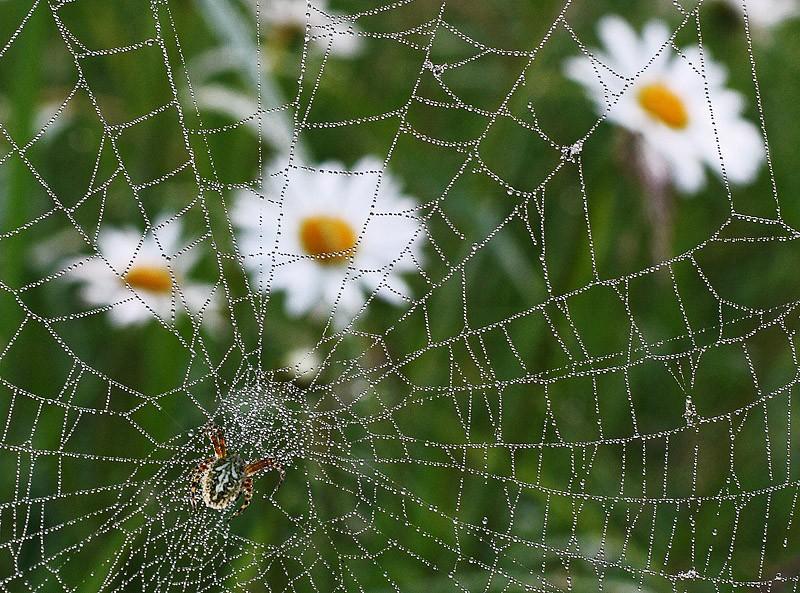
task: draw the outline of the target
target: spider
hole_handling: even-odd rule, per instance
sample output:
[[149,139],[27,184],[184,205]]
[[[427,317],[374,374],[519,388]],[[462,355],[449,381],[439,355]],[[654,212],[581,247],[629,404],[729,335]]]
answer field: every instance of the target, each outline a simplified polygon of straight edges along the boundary
[[268,458],[246,463],[238,453],[228,451],[222,429],[210,425],[208,433],[213,446],[215,455],[201,462],[191,473],[190,498],[193,510],[197,507],[198,489],[202,500],[207,507],[222,511],[229,507],[243,494],[244,498],[242,506],[233,514],[231,518],[238,516],[249,506],[253,493],[253,475],[264,469],[273,469],[279,471],[281,483],[285,474],[283,467],[274,459]]

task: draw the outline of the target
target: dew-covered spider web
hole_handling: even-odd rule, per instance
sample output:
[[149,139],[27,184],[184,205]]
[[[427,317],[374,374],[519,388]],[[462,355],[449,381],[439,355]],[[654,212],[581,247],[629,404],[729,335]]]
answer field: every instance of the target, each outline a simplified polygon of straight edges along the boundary
[[[795,351],[800,281],[782,271],[796,261],[798,232],[785,222],[769,156],[761,184],[744,191],[715,178],[703,196],[679,201],[673,242],[660,258],[630,228],[648,216],[631,175],[609,175],[619,143],[576,86],[565,86],[564,109],[581,104],[580,115],[564,118],[548,93],[565,60],[596,48],[595,24],[604,12],[588,1],[477,3],[426,0],[344,3],[330,14],[310,4],[299,42],[275,56],[276,33],[261,17],[271,1],[27,0],[16,18],[0,23],[0,79],[11,91],[48,85],[50,111],[24,126],[7,106],[0,111],[0,199],[5,204],[0,234],[0,406],[0,591],[494,592],[529,591],[797,591],[797,421],[793,401],[800,366]],[[362,207],[373,210],[389,173],[419,201],[406,215],[418,223],[425,257],[406,278],[414,295],[394,305],[367,294],[365,306],[342,321],[332,309],[312,323],[285,313],[286,295],[271,289],[269,272],[253,277],[247,260],[278,249],[272,236],[253,255],[239,245],[231,204],[242,191],[283,211],[286,194],[265,193],[262,177],[302,170],[333,176],[350,173],[318,169],[320,162],[355,163],[367,150],[384,164],[366,174],[375,186]],[[184,314],[189,298],[173,276],[170,308],[130,331],[108,321],[138,296],[106,306],[87,306],[68,279],[97,249],[105,227],[134,228],[157,243],[176,221],[183,227],[179,246],[161,254],[171,265],[191,256],[213,287],[204,304],[219,303],[220,318],[208,329],[209,306]],[[275,471],[258,475],[252,505],[240,517],[188,505],[189,475],[213,451],[204,428],[211,421],[223,428],[230,446],[249,460],[272,457],[287,468],[282,485]],[[746,19],[729,17],[729,61],[746,74],[738,82],[769,150],[770,113],[759,85],[761,64]],[[700,44],[718,5],[675,1],[657,8],[674,30],[673,45]],[[279,355],[302,337],[314,366],[298,379]],[[226,85],[248,99],[253,111],[226,121],[218,112],[234,103]],[[345,61],[332,50],[340,37],[360,40],[362,55]],[[379,270],[350,270],[344,285],[365,274],[388,279],[392,263]],[[40,61],[38,82],[26,79],[25,61]]]

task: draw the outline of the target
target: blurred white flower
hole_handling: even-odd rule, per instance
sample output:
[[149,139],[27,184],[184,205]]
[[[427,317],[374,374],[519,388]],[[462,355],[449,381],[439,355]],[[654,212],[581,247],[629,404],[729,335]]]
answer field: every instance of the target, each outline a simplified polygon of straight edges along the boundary
[[80,295],[87,304],[94,306],[109,306],[108,314],[113,324],[118,326],[139,325],[159,317],[167,323],[171,322],[173,315],[183,312],[202,316],[203,321],[214,321],[218,312],[218,300],[212,285],[188,281],[187,274],[197,261],[197,250],[180,251],[181,223],[178,219],[168,222],[162,218],[145,234],[133,228],[106,228],[98,237],[96,254],[67,262],[69,267],[65,279],[81,283]]
[[284,358],[283,362],[289,374],[297,381],[301,383],[307,383],[311,381],[318,371],[322,363],[317,350],[303,347],[297,347],[288,352]]
[[340,163],[323,163],[317,170],[295,167],[263,179],[263,196],[243,191],[237,195],[232,212],[232,220],[239,229],[239,249],[245,259],[244,264],[255,276],[260,289],[285,291],[287,311],[294,316],[310,313],[325,316],[335,310],[334,320],[341,327],[365,304],[365,294],[373,294],[396,305],[408,300],[409,290],[400,273],[417,271],[421,261],[422,228],[414,211],[416,204],[414,200],[403,195],[396,181],[387,172],[381,173],[383,162],[369,156],[358,162],[352,171],[346,171]]
[[769,29],[778,25],[787,20],[800,16],[800,0],[723,0],[742,14],[746,11],[749,23],[754,27],[758,29]]
[[329,8],[327,0],[315,0],[309,5],[305,0],[252,0],[253,6],[258,1],[258,10],[262,21],[272,29],[265,32],[266,36],[289,36],[293,34],[304,35],[307,23],[310,27],[309,34],[311,40],[323,49],[327,48],[330,43],[330,53],[342,57],[351,57],[357,54],[362,46],[362,40],[358,35],[359,31],[358,27],[339,13]]
[[725,87],[726,70],[712,60],[707,49],[702,52],[695,45],[676,52],[669,42],[671,34],[664,22],[651,21],[640,36],[620,17],[608,16],[599,21],[598,34],[604,46],[603,50],[591,50],[592,56],[573,57],[566,62],[566,75],[584,86],[594,100],[599,113],[607,115],[608,120],[632,132],[639,138],[642,159],[651,176],[672,180],[680,191],[690,193],[699,191],[705,184],[705,165],[721,176],[723,169],[731,183],[744,184],[754,180],[765,157],[764,143],[757,127],[742,117],[745,101],[742,95]]

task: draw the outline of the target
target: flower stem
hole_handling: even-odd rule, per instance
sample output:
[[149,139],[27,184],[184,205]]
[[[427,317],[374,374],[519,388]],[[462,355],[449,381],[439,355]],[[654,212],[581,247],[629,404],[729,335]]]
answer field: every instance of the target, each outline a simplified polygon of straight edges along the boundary
[[[27,17],[23,31],[10,50],[7,58],[13,84],[8,86],[10,111],[3,135],[8,134],[18,148],[24,146],[33,135],[38,95],[41,85],[41,72],[44,28],[47,6],[41,3],[33,8],[27,3],[20,3],[15,19],[20,23]],[[37,193],[37,185],[34,177],[21,157],[17,153],[8,161],[5,190],[0,189],[0,217],[4,229],[12,231],[19,228],[28,221],[31,197]],[[13,235],[0,245],[0,278],[5,285],[13,289],[20,287],[26,281],[25,258],[22,242],[18,236]],[[2,298],[0,302],[0,342],[4,342],[12,336],[16,328],[19,315],[19,306],[10,298]]]

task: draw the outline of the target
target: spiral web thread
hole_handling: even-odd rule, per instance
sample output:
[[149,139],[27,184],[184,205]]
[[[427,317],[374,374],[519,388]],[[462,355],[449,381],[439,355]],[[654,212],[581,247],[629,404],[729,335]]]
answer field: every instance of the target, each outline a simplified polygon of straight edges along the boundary
[[[180,364],[163,387],[115,377],[106,363],[84,358],[72,339],[105,309],[47,311],[40,296],[64,281],[65,269],[20,285],[0,274],[2,297],[18,314],[16,329],[0,348],[0,388],[6,420],[1,428],[0,589],[7,591],[419,591],[797,591],[791,559],[798,480],[793,457],[792,390],[797,381],[794,301],[759,305],[720,293],[704,257],[716,248],[724,261],[729,246],[791,244],[799,235],[781,221],[776,189],[769,198],[774,216],[736,215],[732,195],[727,221],[693,248],[658,265],[609,278],[597,269],[591,221],[591,180],[583,176],[596,124],[567,148],[549,139],[532,112],[512,110],[554,35],[568,35],[574,42],[572,55],[590,50],[570,25],[573,1],[554,12],[529,46],[513,50],[485,44],[463,30],[455,5],[403,0],[330,20],[338,25],[307,30],[296,96],[281,104],[270,103],[262,80],[256,83],[257,112],[241,122],[215,129],[204,127],[181,30],[170,1],[138,2],[152,21],[152,36],[111,47],[89,46],[73,28],[68,12],[83,0],[33,3],[30,14],[44,12],[48,37],[74,64],[75,79],[60,108],[32,138],[18,138],[0,123],[0,168],[21,163],[52,203],[50,208],[1,233],[0,246],[46,240],[37,230],[55,218],[91,251],[103,220],[103,205],[87,218],[82,205],[127,198],[143,230],[157,218],[151,190],[179,181],[187,199],[176,217],[194,220],[186,248],[202,252],[218,269],[216,292],[226,305],[233,336],[223,351],[212,351],[195,315],[188,329],[162,318],[156,327],[173,337]],[[285,122],[290,132],[285,166],[304,166],[302,144],[310,132],[391,123],[393,131],[384,156],[389,169],[403,151],[426,149],[461,160],[436,195],[423,196],[418,210],[431,262],[418,272],[426,288],[379,331],[361,325],[361,314],[341,332],[329,325],[315,347],[323,362],[318,381],[293,386],[260,364],[276,303],[267,286],[248,285],[227,213],[231,193],[246,187],[258,195],[260,180],[227,180],[207,139],[254,124],[265,130]],[[409,54],[406,102],[391,109],[356,117],[315,119],[316,94],[326,77],[329,54],[312,70],[307,55],[311,42],[326,42],[354,22],[372,46],[397,43]],[[258,479],[254,504],[237,523],[210,511],[191,514],[186,499],[189,470],[211,452],[201,427],[214,418],[246,457],[275,456],[287,465],[286,483],[278,490],[274,476]],[[500,319],[486,319],[469,304],[483,287],[472,276],[477,258],[499,255],[512,227],[524,229],[541,294]],[[93,117],[99,145],[92,157],[84,196],[61,196],[38,164],[42,152],[79,150],[46,144],[50,133],[78,97]],[[553,285],[546,214],[552,205],[551,183],[564,174],[577,181],[577,213],[582,219],[589,278],[572,288]],[[513,186],[483,158],[483,149],[501,122],[551,146],[553,157],[531,190]],[[143,113],[126,113],[124,99],[86,66],[121,59],[160,62],[162,79],[142,81],[164,90],[164,101]],[[449,215],[461,177],[482,175],[497,194],[504,213],[480,235],[463,233]],[[518,68],[491,109],[470,104],[449,86],[447,79],[486,57]],[[152,154],[165,170],[146,180],[125,162],[130,133],[155,123],[182,134],[183,156]],[[704,365],[734,360],[736,378],[752,385],[751,399],[735,405],[703,400],[715,386],[704,382]],[[416,127],[413,115],[421,109],[430,117],[467,114],[486,123],[471,139],[440,138]],[[589,320],[572,314],[577,302],[618,317],[619,343],[597,343]],[[15,351],[31,341],[40,344],[50,372],[36,378],[15,375]],[[690,284],[703,287],[715,316],[707,320],[680,293]],[[702,6],[684,8],[674,3],[682,31],[702,30]],[[374,31],[368,23],[396,12],[417,23],[402,30]],[[544,331],[556,354],[538,363],[526,337]],[[465,58],[442,62],[437,44],[444,38],[461,43]],[[636,291],[647,282],[663,282],[662,301],[642,304]],[[647,397],[663,399],[659,422],[636,415]],[[0,49],[0,64],[27,33],[27,16]],[[749,32],[744,26],[758,112],[765,129]],[[782,374],[760,375],[763,357],[783,360]],[[622,408],[629,424],[610,427],[607,411]],[[679,320],[654,337],[652,317]],[[259,45],[245,68],[261,71],[263,50]],[[742,451],[738,442],[756,433],[757,450]],[[438,369],[439,376],[419,378],[414,365]],[[39,428],[55,419],[62,424],[56,435]],[[260,38],[258,19],[252,20],[252,43]],[[762,336],[770,337],[771,351],[759,351]]]

